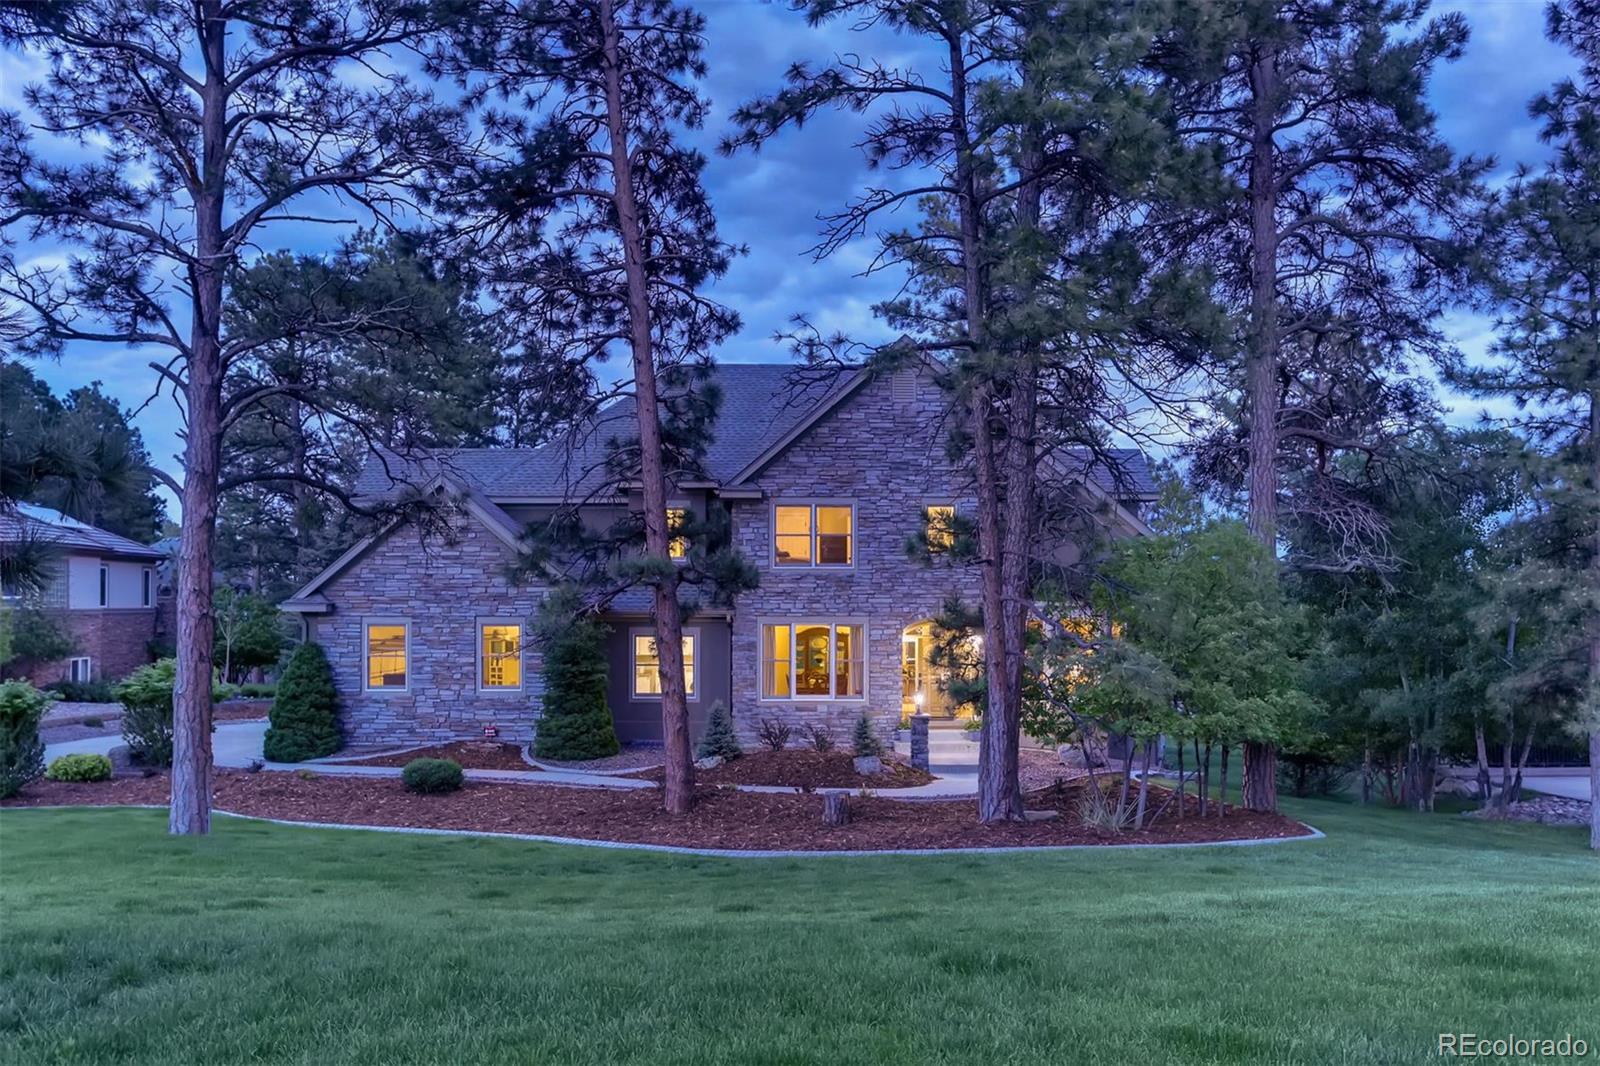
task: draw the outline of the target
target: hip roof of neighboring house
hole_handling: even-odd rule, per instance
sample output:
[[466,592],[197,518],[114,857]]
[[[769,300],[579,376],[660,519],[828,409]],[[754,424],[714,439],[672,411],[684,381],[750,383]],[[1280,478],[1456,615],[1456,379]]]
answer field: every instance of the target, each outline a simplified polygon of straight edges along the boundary
[[[610,442],[631,440],[636,430],[634,399],[620,398],[576,430],[539,447],[438,449],[402,454],[388,452],[369,459],[354,487],[357,497],[382,498],[446,475],[470,486],[498,503],[582,500],[611,487],[606,464]],[[845,370],[836,375],[802,374],[796,364],[718,363],[711,378],[723,395],[701,471],[707,482],[730,488],[752,479],[762,467],[869,380],[871,376],[859,370]],[[1135,448],[1073,451],[1060,463],[1072,475],[1081,474],[1109,497],[1121,500],[1154,498],[1156,489],[1146,456]]]
[[18,502],[13,509],[0,510],[0,543],[18,543],[28,541],[69,552],[145,560],[161,560],[164,556],[157,548],[143,544],[77,520],[57,510],[30,503]]

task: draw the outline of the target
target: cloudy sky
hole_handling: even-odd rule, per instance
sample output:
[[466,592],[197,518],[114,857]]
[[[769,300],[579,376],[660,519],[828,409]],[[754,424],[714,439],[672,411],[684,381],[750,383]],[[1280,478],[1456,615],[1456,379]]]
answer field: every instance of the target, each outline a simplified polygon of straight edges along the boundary
[[[706,177],[724,236],[751,249],[719,284],[714,295],[740,312],[745,328],[719,355],[729,361],[777,361],[788,355],[771,337],[796,314],[804,314],[825,331],[841,330],[867,340],[883,335],[870,306],[895,287],[893,276],[859,277],[871,249],[865,240],[819,263],[807,253],[816,240],[817,214],[842,204],[865,182],[866,170],[856,147],[860,116],[829,114],[776,140],[757,154],[711,158]],[[1455,0],[1435,7],[1465,13],[1473,35],[1464,57],[1438,74],[1430,92],[1445,136],[1458,151],[1495,156],[1502,172],[1545,155],[1525,106],[1535,93],[1575,68],[1570,56],[1544,39],[1542,0]],[[796,59],[824,60],[844,51],[911,51],[910,43],[880,33],[869,42],[843,25],[813,31],[783,6],[752,0],[701,0],[709,20],[709,76],[705,87],[714,104],[714,118],[703,134],[709,153],[733,106],[776,87],[783,70]],[[59,363],[44,363],[38,370],[59,392],[95,379],[130,406],[143,404],[154,382],[145,355],[118,347],[89,345],[72,348]],[[138,421],[159,463],[176,451],[177,412],[164,398],[142,410]],[[35,57],[0,55],[0,107],[21,108],[22,87],[43,70]],[[1483,320],[1460,313],[1449,320],[1450,333],[1470,352],[1482,350],[1487,335]],[[326,249],[334,235],[285,230],[282,240],[300,250]],[[58,258],[63,249],[32,247],[28,254]],[[1455,417],[1465,420],[1475,413],[1461,408]]]

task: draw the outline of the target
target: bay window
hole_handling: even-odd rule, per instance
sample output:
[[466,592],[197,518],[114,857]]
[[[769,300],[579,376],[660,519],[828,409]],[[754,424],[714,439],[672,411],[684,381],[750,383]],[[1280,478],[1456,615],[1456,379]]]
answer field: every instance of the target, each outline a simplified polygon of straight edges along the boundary
[[853,506],[849,504],[823,504],[819,503],[791,504],[779,503],[774,506],[774,564],[780,566],[850,566],[853,561]]
[[[632,655],[632,697],[650,699],[662,697],[662,685],[658,644],[653,634],[645,631],[636,631],[631,635]],[[682,640],[686,697],[693,700],[696,696],[696,670],[698,633],[686,630]]]
[[862,624],[824,621],[800,621],[762,624],[762,699],[862,699],[865,694],[865,628]]

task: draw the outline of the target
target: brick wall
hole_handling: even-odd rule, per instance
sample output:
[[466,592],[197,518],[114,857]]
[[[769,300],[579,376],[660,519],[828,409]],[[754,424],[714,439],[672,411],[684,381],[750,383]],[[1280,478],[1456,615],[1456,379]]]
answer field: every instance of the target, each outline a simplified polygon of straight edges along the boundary
[[[417,743],[481,736],[485,725],[496,725],[502,738],[527,741],[533,736],[542,688],[542,669],[534,647],[525,646],[522,692],[479,692],[477,672],[478,619],[483,618],[528,618],[539,600],[538,589],[515,586],[505,575],[515,553],[474,519],[462,518],[453,542],[423,537],[415,527],[404,527],[383,540],[321,591],[336,607],[331,614],[311,617],[312,637],[324,645],[333,669],[347,744],[360,746]],[[365,692],[364,623],[366,617],[406,618],[410,627],[409,684],[405,692]]]
[[[888,378],[869,383],[794,444],[755,479],[766,499],[732,504],[737,545],[760,570],[761,587],[739,597],[732,628],[733,714],[740,741],[753,745],[762,718],[782,719],[798,727],[811,722],[830,723],[839,742],[846,743],[863,709],[884,736],[896,726],[901,710],[901,638],[906,627],[935,616],[952,593],[975,606],[979,597],[978,572],[940,562],[928,567],[905,556],[905,539],[922,527],[925,506],[954,503],[969,514],[973,505],[965,475],[944,460],[944,401],[932,381],[922,380],[909,398]],[[760,699],[760,623],[800,617],[821,620],[866,620],[866,699],[853,701],[771,701]],[[775,499],[845,499],[854,503],[853,567],[840,569],[775,567],[772,562],[772,506]]]
[[[129,609],[93,609],[81,610],[47,609],[42,612],[58,621],[74,641],[74,656],[90,656],[93,680],[119,681],[150,660],[149,648],[155,633],[155,608],[133,608]],[[69,677],[69,663],[65,660],[31,666],[25,676],[36,685],[43,685]]]

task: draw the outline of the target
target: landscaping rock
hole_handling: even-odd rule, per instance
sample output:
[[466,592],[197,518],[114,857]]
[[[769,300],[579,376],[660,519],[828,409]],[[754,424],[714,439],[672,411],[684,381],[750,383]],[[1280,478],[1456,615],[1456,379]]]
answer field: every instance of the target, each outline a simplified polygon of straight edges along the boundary
[[694,760],[694,767],[699,770],[713,770],[723,765],[726,760],[721,755],[713,755]]
[[1475,811],[1465,812],[1465,816],[1489,820],[1501,819],[1559,826],[1589,826],[1590,804],[1582,800],[1551,796],[1543,796],[1536,799],[1516,802],[1505,808],[1485,807]]
[[856,773],[865,776],[877,775],[883,771],[883,762],[879,756],[858,756],[853,759],[853,765]]

